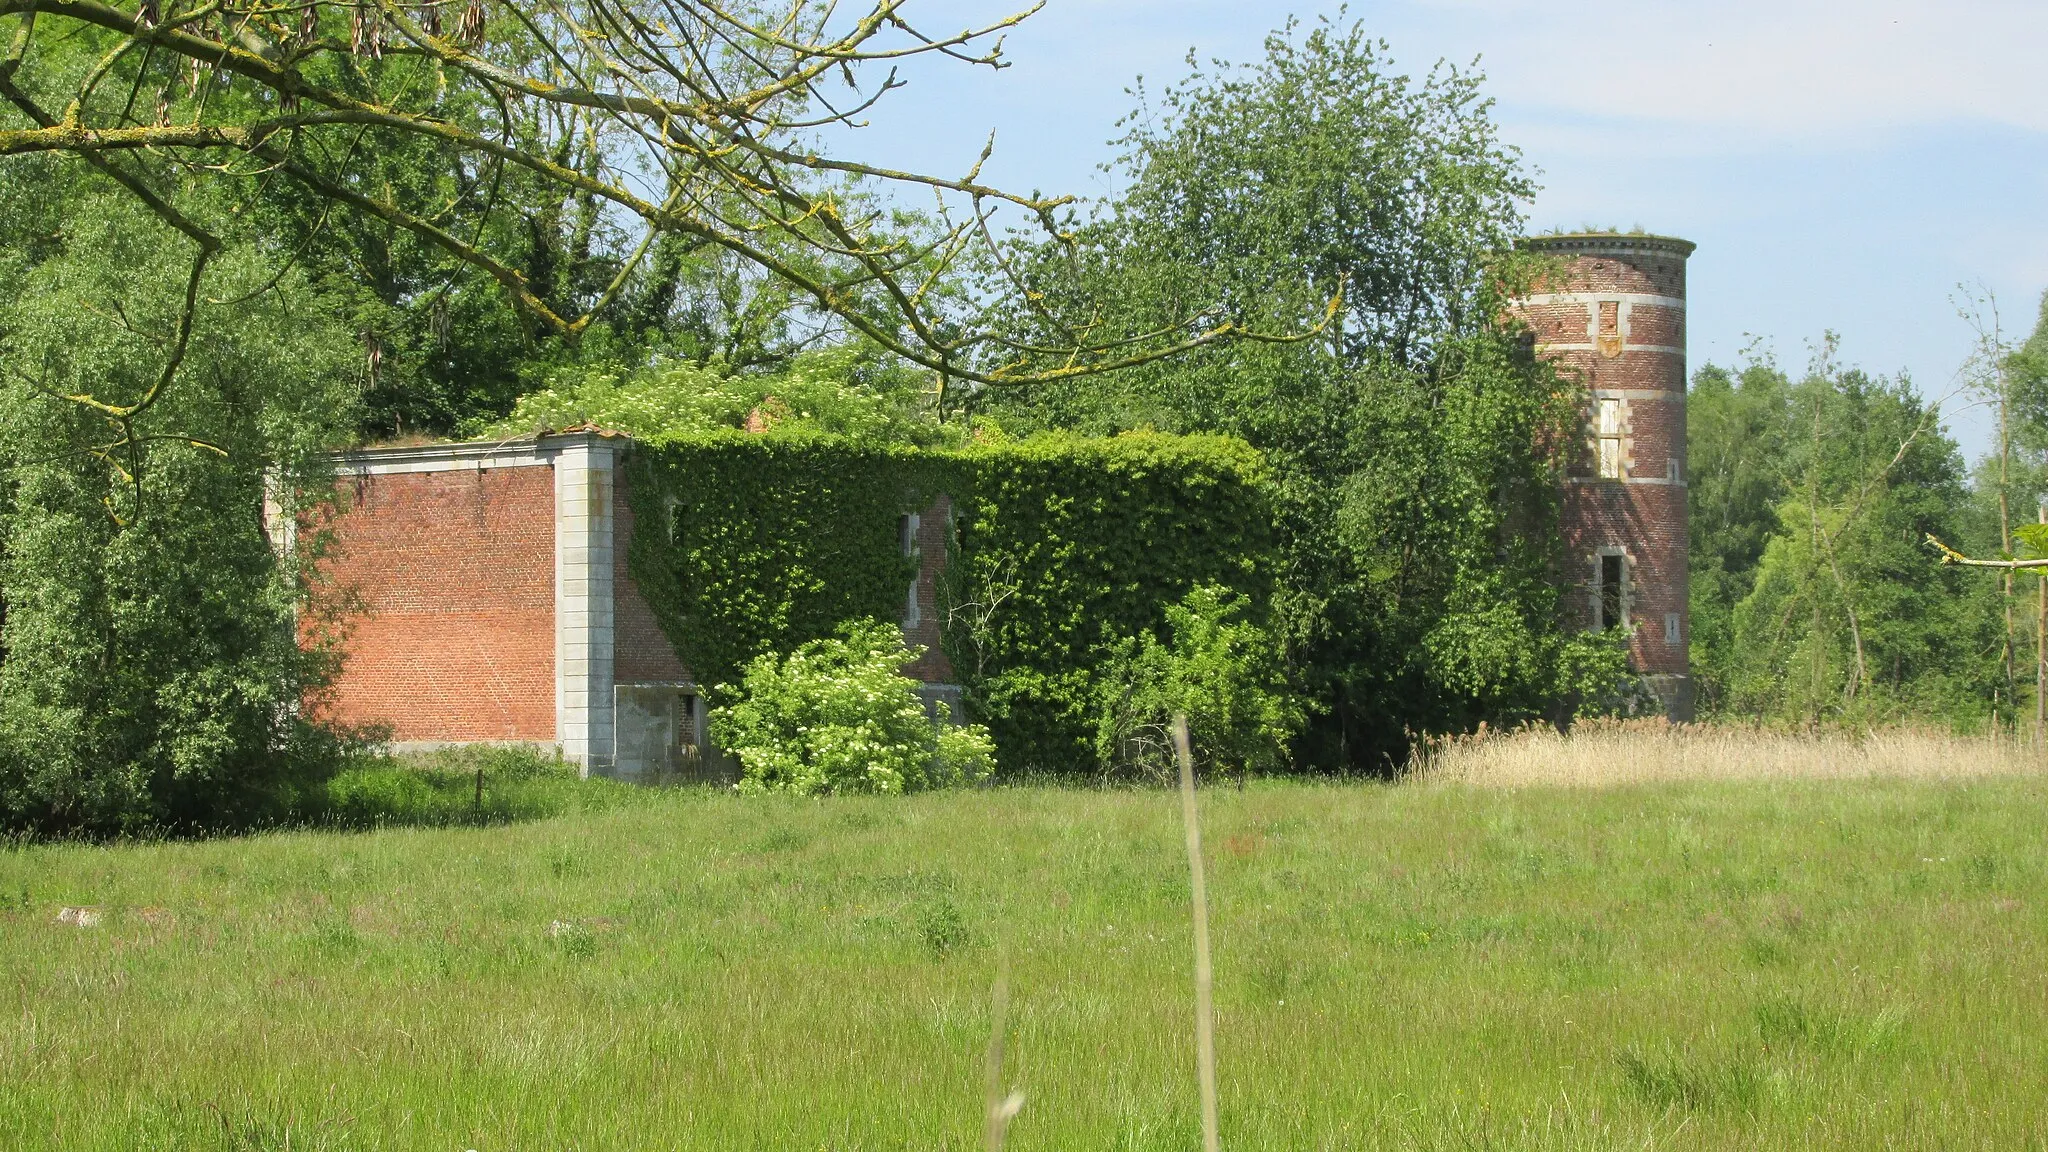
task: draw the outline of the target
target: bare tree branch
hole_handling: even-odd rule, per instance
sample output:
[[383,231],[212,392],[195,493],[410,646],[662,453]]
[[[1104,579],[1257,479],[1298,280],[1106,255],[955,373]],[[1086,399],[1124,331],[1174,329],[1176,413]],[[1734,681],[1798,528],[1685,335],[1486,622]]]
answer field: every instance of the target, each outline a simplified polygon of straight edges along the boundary
[[1941,563],[1961,566],[2007,570],[2048,568],[2048,558],[2020,559],[2002,559],[1994,560],[1971,558],[1951,548],[1932,534],[1927,534],[1924,541],[1941,553]]
[[[786,0],[769,19],[718,0],[478,0],[453,29],[442,25],[438,8],[391,0],[341,5],[302,0],[176,0],[131,12],[102,0],[0,0],[0,17],[19,20],[13,54],[0,65],[0,88],[30,123],[0,126],[0,158],[46,153],[77,155],[118,181],[180,230],[172,200],[113,163],[118,155],[181,166],[193,178],[239,179],[235,156],[415,238],[491,278],[541,329],[574,339],[618,297],[656,236],[678,233],[721,249],[791,286],[811,311],[946,379],[993,385],[1029,384],[1134,366],[1227,340],[1309,340],[1331,320],[1297,332],[1260,332],[1204,308],[1140,336],[1097,343],[1088,324],[1057,328],[1059,347],[1008,346],[959,295],[937,291],[943,276],[979,248],[1006,266],[988,218],[996,211],[1018,212],[1056,244],[1067,244],[1053,217],[1071,198],[1017,195],[981,181],[987,150],[960,179],[923,174],[825,150],[817,132],[847,128],[902,83],[894,71],[863,88],[859,67],[929,55],[1003,68],[1001,37],[1038,7],[949,35],[926,34],[906,15],[911,0],[870,0],[863,12],[839,14],[836,0]],[[419,203],[352,179],[353,144],[367,131],[398,133],[484,165],[521,170],[583,204],[579,237],[601,232],[618,272],[571,299],[532,283],[480,225],[466,240],[443,219],[453,202]],[[69,91],[17,88],[20,66],[84,27],[113,38]],[[936,197],[941,228],[908,235],[877,208],[894,190]],[[216,80],[254,86],[254,97],[215,101]],[[826,81],[849,83],[851,99],[827,94]],[[155,89],[155,109],[137,110],[137,94]],[[534,109],[514,132],[512,106]],[[180,68],[190,71],[189,94],[178,96]]]

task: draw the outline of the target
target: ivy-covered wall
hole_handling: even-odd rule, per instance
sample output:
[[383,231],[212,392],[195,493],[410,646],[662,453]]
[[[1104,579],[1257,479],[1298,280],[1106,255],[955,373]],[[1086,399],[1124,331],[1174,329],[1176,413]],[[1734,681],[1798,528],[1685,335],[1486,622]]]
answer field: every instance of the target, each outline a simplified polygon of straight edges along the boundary
[[1263,609],[1271,593],[1274,523],[1261,457],[1241,440],[1135,433],[1111,438],[1051,436],[971,449],[960,455],[970,482],[956,493],[955,547],[947,570],[948,654],[963,679],[971,712],[991,728],[1005,770],[1074,771],[1092,767],[1096,683],[1101,664],[1114,640],[1162,628],[1166,609],[1197,583],[1217,582],[1244,592]]
[[897,619],[916,562],[902,554],[896,518],[920,505],[934,462],[914,449],[870,445],[828,436],[764,435],[710,433],[653,446],[637,443],[627,458],[626,477],[636,525],[628,560],[630,571],[687,667],[707,686],[734,682],[744,662],[765,651],[783,652],[830,634],[838,623],[859,616]]
[[684,660],[706,685],[732,683],[746,660],[764,651],[788,651],[857,616],[897,619],[915,562],[901,553],[897,518],[927,508],[941,492],[953,497],[954,532],[939,602],[945,649],[966,690],[970,713],[991,726],[1005,770],[1074,771],[1092,767],[1092,711],[1099,665],[1114,640],[1161,627],[1166,607],[1199,582],[1225,583],[1264,605],[1272,587],[1273,517],[1261,458],[1240,440],[1135,433],[1108,439],[1050,435],[949,450],[891,447],[814,434],[716,433],[635,446],[626,468],[637,524],[629,568]]

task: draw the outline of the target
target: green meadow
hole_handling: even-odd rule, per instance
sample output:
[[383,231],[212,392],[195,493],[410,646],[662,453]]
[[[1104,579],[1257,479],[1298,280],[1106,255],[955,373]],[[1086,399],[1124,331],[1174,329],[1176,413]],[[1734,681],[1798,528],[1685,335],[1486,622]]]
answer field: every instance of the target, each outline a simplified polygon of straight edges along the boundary
[[[1006,1086],[1024,1094],[1009,1149],[1198,1148],[1188,888],[1176,797],[1166,792],[1022,786],[904,798],[800,800],[542,781],[508,809],[455,772],[421,772],[414,826],[279,832],[215,841],[0,846],[0,1146],[12,1149],[966,1149],[980,1147],[993,980],[1007,962]],[[1769,781],[1507,790],[1444,785],[1260,783],[1202,794],[1214,937],[1223,1146],[1229,1149],[2044,1149],[2048,1131],[2048,778],[1983,780]]]

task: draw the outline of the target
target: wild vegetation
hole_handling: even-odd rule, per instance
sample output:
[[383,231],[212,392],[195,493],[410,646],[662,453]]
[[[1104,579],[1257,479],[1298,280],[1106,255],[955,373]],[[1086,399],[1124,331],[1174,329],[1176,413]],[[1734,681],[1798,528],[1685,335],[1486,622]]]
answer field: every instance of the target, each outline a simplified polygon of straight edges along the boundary
[[[1197,1145],[1186,868],[1174,801],[1156,791],[1028,787],[828,800],[602,787],[587,811],[567,792],[556,817],[501,826],[283,832],[231,840],[118,844],[16,843],[0,849],[0,1137],[8,1148],[833,1148],[980,1147],[992,983],[1008,967],[1004,1090],[1023,1094],[1006,1147],[1182,1149]],[[2032,1147],[2043,1140],[2047,856],[2039,819],[2048,777],[1954,775],[1933,779],[1698,781],[1582,788],[1267,781],[1205,790],[1223,1146],[1595,1149]],[[472,778],[454,765],[444,794],[466,808]],[[1964,766],[1995,752],[1979,739],[1947,746]]]
[[1942,409],[1904,378],[1883,378],[1841,367],[1831,338],[1797,380],[1767,359],[1733,370],[1708,365],[1696,373],[1688,396],[1688,466],[1691,512],[1692,663],[1705,713],[1722,719],[1854,725],[1895,722],[2035,728],[2036,661],[2043,658],[2038,577],[1944,566],[1929,537],[1982,556],[2032,555],[2024,523],[2048,491],[2048,300],[2030,341],[2016,348],[1991,335],[1966,372],[1977,392],[1947,399],[1993,404],[2001,414],[1994,451],[1972,471],[1944,427]]
[[2048,748],[2028,737],[1959,735],[1950,727],[1893,726],[1860,732],[1830,728],[1805,733],[1776,727],[1722,723],[1675,725],[1659,719],[1581,722],[1567,735],[1547,726],[1442,737],[1428,742],[1413,762],[1412,777],[1437,783],[1493,787],[1553,786],[1599,788],[1666,782],[1849,780],[1880,779],[1950,781],[2043,773],[2048,767]]
[[1155,98],[1141,92],[1115,165],[1124,190],[1073,220],[1073,247],[1020,239],[1007,265],[1026,295],[1009,315],[1034,345],[1081,324],[1123,338],[1144,333],[1195,301],[1229,301],[1269,329],[1300,325],[1336,307],[1317,339],[1286,343],[1238,341],[1104,376],[977,394],[976,409],[1017,427],[1060,427],[1100,434],[1136,427],[1237,435],[1260,449],[1272,465],[1282,560],[1271,611],[1309,720],[1296,751],[1305,765],[1384,769],[1405,757],[1407,734],[1540,717],[1567,719],[1578,704],[1608,697],[1623,669],[1615,646],[1560,624],[1556,506],[1560,458],[1540,448],[1576,437],[1580,393],[1522,345],[1501,309],[1526,270],[1512,254],[1534,186],[1515,149],[1502,141],[1477,75],[1442,63],[1417,79],[1401,72],[1363,28],[1322,22],[1276,31],[1251,63],[1200,68]]
[[[274,562],[256,508],[268,490],[288,517],[326,490],[321,453],[361,436],[519,430],[599,415],[701,432],[779,424],[895,446],[963,446],[970,430],[1218,432],[1248,439],[1269,459],[1281,560],[1250,611],[1273,630],[1301,719],[1290,759],[1324,769],[1397,764],[1407,733],[1572,712],[1621,672],[1615,649],[1562,628],[1555,613],[1553,464],[1537,449],[1571,418],[1571,392],[1496,323],[1528,184],[1469,73],[1404,79],[1355,28],[1289,29],[1248,72],[1190,78],[1127,143],[1131,194],[1067,220],[1068,202],[912,173],[823,144],[888,84],[867,65],[921,54],[993,66],[1001,27],[933,37],[894,2],[860,12],[800,1],[772,22],[744,5],[576,6],[533,18],[518,6],[163,4],[43,8],[0,0],[0,260],[25,305],[0,324],[8,434],[1,444],[0,798],[9,825],[59,830],[218,826],[273,816],[336,764],[328,735],[308,730],[288,703],[318,691],[324,661],[288,643],[319,533]],[[1161,639],[1180,583],[1150,603],[1138,629],[1084,621],[1064,672],[1017,667],[971,701],[1011,765],[1090,764],[1099,674],[1116,642]],[[1021,594],[982,621],[989,634],[1035,635]],[[1257,212],[1185,213],[1195,201],[1264,206]],[[838,618],[785,638],[778,651],[827,634]]]
[[904,645],[901,628],[893,622],[868,619],[845,625],[838,635],[802,644],[785,657],[766,652],[749,663],[727,702],[710,712],[711,734],[740,764],[738,787],[742,793],[785,792],[800,795],[863,793],[896,794],[984,782],[994,770],[993,749],[985,726],[952,723],[941,701],[930,715],[903,669],[919,655]]
[[[345,738],[304,721],[331,663],[326,622],[304,613],[317,531],[280,554],[254,509],[271,499],[271,526],[320,502],[327,451],[368,436],[525,433],[594,419],[684,451],[724,437],[797,458],[835,440],[877,453],[975,457],[945,641],[1005,771],[1090,770],[1157,724],[1171,607],[1202,583],[1232,587],[1262,667],[1244,672],[1227,758],[1268,770],[1397,771],[1415,739],[1598,713],[1627,675],[1615,637],[1574,632],[1560,614],[1557,446],[1573,439],[1580,395],[1525,347],[1502,310],[1531,270],[1515,250],[1533,180],[1494,122],[1479,74],[1445,65],[1411,76],[1357,25],[1288,23],[1245,65],[1211,64],[1139,99],[1119,144],[1120,192],[1089,205],[904,172],[826,132],[890,89],[871,66],[909,53],[991,67],[1003,26],[933,37],[894,2],[856,12],[799,0],[772,26],[746,5],[573,5],[538,19],[494,0],[464,4],[58,6],[0,1],[0,274],[19,291],[0,334],[0,810],[7,826],[60,832],[246,826],[299,810],[343,761]],[[1767,361],[1700,372],[1691,403],[1695,665],[1709,715],[1792,724],[2023,725],[2030,706],[2028,577],[1939,567],[1927,535],[1980,557],[2022,553],[2048,437],[2048,331],[2016,349],[1990,330],[1971,379],[2002,416],[1996,458],[1972,472],[1914,387],[1840,367],[1831,348],[1798,380]],[[888,616],[902,562],[878,530],[847,550],[848,596],[703,585],[762,611],[736,628],[681,586],[664,621],[714,685],[858,617]],[[1130,532],[1100,514],[1159,497],[1147,450],[1189,433],[1188,453],[1256,456],[1258,499],[1234,505],[1225,540]],[[1058,578],[1013,566],[1036,536],[1105,566]],[[712,531],[682,543],[766,582],[786,570]],[[790,473],[747,506],[801,511],[804,478]],[[1096,502],[1040,501],[1030,486],[1055,481]]]
[[[1968,379],[1999,415],[1996,451],[1972,470],[1912,382],[1843,368],[1830,338],[1803,376],[1763,359],[1698,372],[1689,403],[1693,658],[1710,727],[1594,722],[1628,678],[1617,636],[1574,631],[1560,613],[1559,448],[1575,439],[1583,392],[1532,352],[1505,311],[1534,268],[1516,248],[1534,185],[1471,70],[1403,74],[1360,26],[1286,24],[1248,65],[1196,66],[1126,120],[1114,196],[1089,204],[902,171],[837,132],[891,92],[904,57],[997,67],[1011,18],[955,35],[931,35],[901,0],[258,3],[254,0],[0,1],[0,653],[0,995],[0,1146],[25,1149],[968,1148],[1006,1107],[1010,1148],[1190,1148],[1200,1135],[1189,926],[1213,922],[1216,1066],[1229,1148],[2048,1148],[2048,878],[2043,737],[2015,738],[2048,699],[2048,576],[1938,563],[2048,555],[2048,530],[2021,523],[2048,486],[2048,316],[2021,347],[1989,327]],[[593,423],[635,435],[633,576],[713,698],[712,731],[740,762],[740,788],[631,788],[518,748],[395,759],[312,722],[338,635],[311,600],[334,449],[382,437],[517,435]],[[969,724],[936,724],[898,670],[914,656],[892,623],[913,566],[890,522],[943,492],[957,527],[940,609]],[[1201,837],[1155,789],[1184,718],[1201,765]]]

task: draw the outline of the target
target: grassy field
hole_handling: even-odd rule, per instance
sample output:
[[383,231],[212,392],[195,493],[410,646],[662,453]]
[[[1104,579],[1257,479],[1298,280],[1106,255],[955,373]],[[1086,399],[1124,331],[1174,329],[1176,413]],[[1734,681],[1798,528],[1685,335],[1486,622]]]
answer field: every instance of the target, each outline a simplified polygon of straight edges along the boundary
[[[219,842],[0,847],[0,1147],[123,1149],[965,1149],[978,1147],[992,978],[1009,955],[1010,1082],[1025,1094],[1010,1149],[1197,1148],[1187,891],[1175,798],[1162,792],[1009,788],[920,798],[764,802],[704,791],[617,792],[552,818],[485,826],[279,833]],[[2044,1149],[2048,1134],[2048,777],[1722,781],[1508,789],[1464,784],[1261,784],[1203,794],[1214,919],[1224,1147],[1231,1149]],[[65,906],[97,912],[87,928],[62,918]]]

